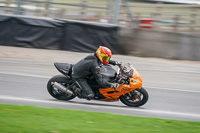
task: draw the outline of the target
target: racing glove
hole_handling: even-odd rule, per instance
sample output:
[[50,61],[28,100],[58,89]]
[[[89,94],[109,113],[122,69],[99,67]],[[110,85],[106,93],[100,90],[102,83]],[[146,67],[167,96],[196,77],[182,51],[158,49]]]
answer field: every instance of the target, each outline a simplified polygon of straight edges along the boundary
[[110,87],[113,88],[118,88],[119,84],[117,83],[111,83]]
[[122,66],[122,62],[117,62],[116,60],[115,64],[120,67]]

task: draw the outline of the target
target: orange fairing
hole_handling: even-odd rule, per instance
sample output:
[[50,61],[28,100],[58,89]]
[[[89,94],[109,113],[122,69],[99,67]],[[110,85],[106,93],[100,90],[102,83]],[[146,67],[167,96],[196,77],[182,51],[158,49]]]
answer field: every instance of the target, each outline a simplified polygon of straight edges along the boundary
[[141,76],[135,68],[131,68],[134,70],[133,77],[132,75],[133,78],[141,81],[142,83],[142,79]]
[[133,68],[134,70],[134,72],[132,78],[129,79],[129,85],[120,84],[118,88],[113,88],[99,89],[99,91],[102,95],[106,97],[104,100],[107,101],[112,100],[116,100],[122,95],[132,91],[136,89],[141,87],[142,85],[142,80],[140,75],[137,71],[137,70]]

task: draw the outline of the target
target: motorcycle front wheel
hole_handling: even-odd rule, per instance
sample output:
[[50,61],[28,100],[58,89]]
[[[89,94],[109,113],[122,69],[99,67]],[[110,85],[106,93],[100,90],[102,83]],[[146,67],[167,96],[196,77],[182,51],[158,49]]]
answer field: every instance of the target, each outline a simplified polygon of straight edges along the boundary
[[147,102],[149,97],[147,91],[142,87],[137,89],[136,89],[128,93],[121,96],[120,97],[120,101],[126,105],[129,106],[134,107],[138,107],[143,105]]
[[47,85],[47,89],[50,95],[55,98],[59,100],[63,100],[67,101],[72,99],[76,97],[76,96],[73,95],[69,96],[68,94],[64,93],[53,87],[51,83],[54,82],[56,82],[66,87],[69,87],[67,86],[71,85],[70,81],[71,80],[66,77],[62,75],[58,75],[53,77],[48,81]]

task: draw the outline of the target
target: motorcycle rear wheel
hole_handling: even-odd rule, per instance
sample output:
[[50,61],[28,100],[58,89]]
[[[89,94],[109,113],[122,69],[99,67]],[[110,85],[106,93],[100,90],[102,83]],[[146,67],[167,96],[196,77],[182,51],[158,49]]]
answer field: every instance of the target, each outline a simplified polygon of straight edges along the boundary
[[75,95],[69,96],[69,95],[62,92],[58,90],[54,90],[56,89],[51,85],[52,82],[56,82],[61,84],[66,87],[70,85],[70,79],[69,79],[66,77],[62,75],[58,75],[53,77],[48,81],[47,85],[47,89],[50,95],[55,98],[59,100],[63,100],[67,101],[72,99],[76,97],[77,96],[73,96]]
[[121,96],[120,97],[120,101],[126,105],[129,106],[134,107],[138,107],[143,105],[147,102],[149,97],[147,91],[142,87],[140,88],[139,88],[133,91],[128,93]]

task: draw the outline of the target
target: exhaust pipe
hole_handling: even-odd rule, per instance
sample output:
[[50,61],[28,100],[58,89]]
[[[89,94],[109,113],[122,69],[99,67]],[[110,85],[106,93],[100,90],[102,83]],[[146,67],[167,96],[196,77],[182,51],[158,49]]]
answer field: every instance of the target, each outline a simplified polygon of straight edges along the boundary
[[71,95],[75,94],[70,90],[64,86],[56,82],[51,82],[51,85],[61,91],[70,95]]

